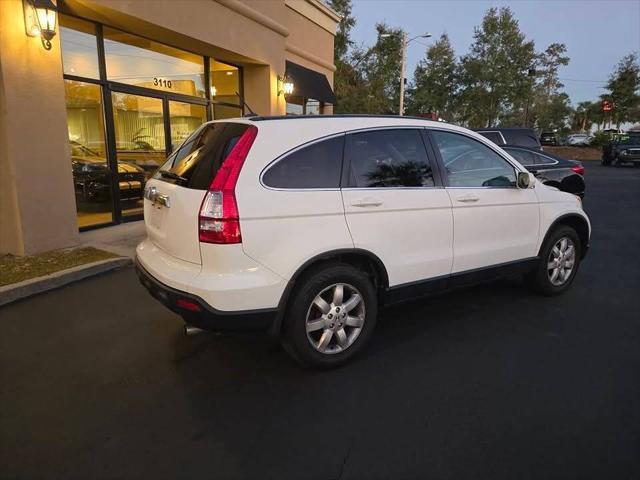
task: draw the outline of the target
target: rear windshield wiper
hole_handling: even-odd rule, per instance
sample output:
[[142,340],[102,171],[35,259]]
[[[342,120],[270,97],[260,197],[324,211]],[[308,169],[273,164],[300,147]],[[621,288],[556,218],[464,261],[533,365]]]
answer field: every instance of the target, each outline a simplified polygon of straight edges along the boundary
[[168,178],[176,180],[183,182],[187,182],[187,179],[175,173],[168,170],[159,170],[159,174],[160,173],[162,177]]

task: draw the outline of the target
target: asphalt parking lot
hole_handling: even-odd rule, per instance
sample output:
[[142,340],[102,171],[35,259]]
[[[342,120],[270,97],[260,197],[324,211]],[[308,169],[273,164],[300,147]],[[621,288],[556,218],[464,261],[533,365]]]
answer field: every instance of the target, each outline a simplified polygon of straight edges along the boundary
[[0,478],[65,478],[362,479],[406,478],[567,479],[640,479],[640,168],[607,168],[587,162],[585,207],[593,221],[592,247],[571,291],[555,299],[539,297],[526,290],[518,279],[509,279],[385,310],[371,346],[355,363],[334,371],[305,372],[264,337],[204,334],[185,338],[180,320],[148,295],[129,268],[80,283],[0,309]]

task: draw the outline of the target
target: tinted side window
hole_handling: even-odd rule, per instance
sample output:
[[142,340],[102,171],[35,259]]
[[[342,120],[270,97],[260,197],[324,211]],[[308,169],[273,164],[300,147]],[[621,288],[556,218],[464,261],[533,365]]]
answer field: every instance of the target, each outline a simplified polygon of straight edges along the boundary
[[171,183],[176,183],[189,188],[207,190],[223,162],[249,125],[234,123],[214,123],[205,125],[196,131],[184,141],[182,145],[172,154],[160,170],[169,170],[185,180],[165,177],[158,171],[153,177]]
[[493,142],[497,145],[503,145],[504,143],[501,134],[498,132],[477,132],[481,135]]
[[278,161],[266,171],[263,177],[263,183],[268,186],[276,188],[339,188],[341,173],[344,136],[340,136],[317,142],[297,150]]
[[535,148],[540,147],[539,139],[534,136],[528,134],[524,132],[508,132],[504,134],[508,144],[518,145],[528,147],[533,147]]
[[546,156],[542,155],[532,152],[531,154],[533,158],[533,164],[536,165],[540,165],[553,164],[557,163],[557,162],[550,158]]
[[428,160],[420,129],[394,129],[365,132],[348,135],[345,150],[345,162],[350,166],[349,177],[349,187],[431,187],[435,185],[432,170]]
[[516,185],[516,179],[515,170],[512,165],[491,149],[482,143],[463,135],[447,132],[433,130],[431,134],[440,153],[448,178],[449,186],[456,187],[508,187]]

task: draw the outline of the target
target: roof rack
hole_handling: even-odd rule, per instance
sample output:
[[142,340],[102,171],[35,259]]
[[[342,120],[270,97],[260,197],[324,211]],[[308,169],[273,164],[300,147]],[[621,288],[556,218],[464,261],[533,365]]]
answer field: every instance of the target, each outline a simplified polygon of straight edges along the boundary
[[248,118],[249,120],[254,121],[286,120],[301,119],[313,119],[346,118],[377,118],[400,119],[408,119],[425,121],[430,122],[434,122],[434,120],[416,116],[382,115],[384,114],[331,114],[329,115],[284,115],[262,116],[256,116]]

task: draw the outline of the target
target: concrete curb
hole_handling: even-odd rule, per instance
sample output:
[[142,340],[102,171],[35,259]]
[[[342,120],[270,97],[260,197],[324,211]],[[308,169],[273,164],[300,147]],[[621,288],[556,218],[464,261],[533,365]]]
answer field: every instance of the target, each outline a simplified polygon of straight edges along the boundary
[[90,277],[126,266],[132,263],[132,258],[114,258],[73,267],[44,276],[38,277],[13,284],[0,287],[0,306],[4,305],[48,291]]

